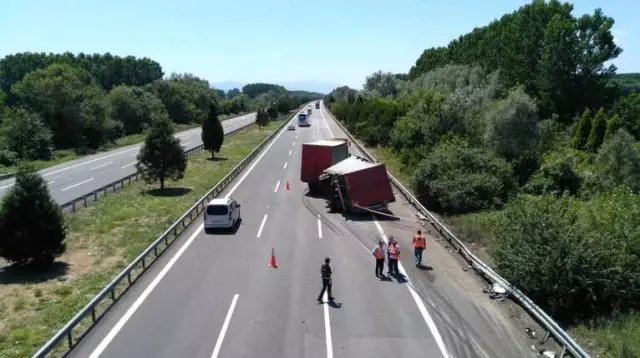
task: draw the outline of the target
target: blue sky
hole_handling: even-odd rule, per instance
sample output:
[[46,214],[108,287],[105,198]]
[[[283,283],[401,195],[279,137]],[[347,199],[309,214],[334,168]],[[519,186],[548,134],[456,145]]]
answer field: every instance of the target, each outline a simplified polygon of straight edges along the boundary
[[[0,14],[0,57],[22,51],[110,53],[120,55],[147,56],[159,62],[167,74],[171,72],[189,72],[214,82],[229,80],[244,82],[286,82],[316,80],[359,88],[367,75],[379,69],[396,72],[407,72],[425,48],[446,44],[452,39],[519,7],[530,1],[516,0],[467,0],[447,1],[425,0],[325,0],[320,2],[288,0],[235,0],[229,1],[180,0],[7,0],[2,3]],[[624,52],[615,62],[621,72],[640,72],[640,42],[632,40],[640,31],[640,0],[580,0],[575,6],[574,15],[593,11],[597,6],[616,20],[615,35]]]

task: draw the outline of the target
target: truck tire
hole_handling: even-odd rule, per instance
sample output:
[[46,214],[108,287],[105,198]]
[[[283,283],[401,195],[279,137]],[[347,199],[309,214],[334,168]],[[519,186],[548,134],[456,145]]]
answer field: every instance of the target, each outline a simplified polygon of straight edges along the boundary
[[320,190],[318,181],[313,180],[315,181],[310,181],[308,184],[309,192],[312,193],[316,193]]

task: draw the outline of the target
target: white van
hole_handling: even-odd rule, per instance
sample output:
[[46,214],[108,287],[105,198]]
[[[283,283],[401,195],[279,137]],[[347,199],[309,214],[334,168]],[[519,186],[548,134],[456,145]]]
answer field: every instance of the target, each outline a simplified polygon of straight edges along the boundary
[[215,198],[209,202],[206,206],[204,214],[204,226],[205,230],[217,228],[231,228],[235,227],[236,223],[241,219],[240,210],[241,205],[231,198]]

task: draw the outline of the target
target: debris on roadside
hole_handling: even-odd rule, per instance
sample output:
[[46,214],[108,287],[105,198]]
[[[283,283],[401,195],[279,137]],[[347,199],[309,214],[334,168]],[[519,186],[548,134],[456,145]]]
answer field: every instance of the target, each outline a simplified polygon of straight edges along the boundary
[[496,300],[501,301],[505,301],[507,297],[507,292],[505,288],[501,286],[497,283],[494,283],[491,287],[490,289],[483,289],[483,293],[488,293],[490,298]]

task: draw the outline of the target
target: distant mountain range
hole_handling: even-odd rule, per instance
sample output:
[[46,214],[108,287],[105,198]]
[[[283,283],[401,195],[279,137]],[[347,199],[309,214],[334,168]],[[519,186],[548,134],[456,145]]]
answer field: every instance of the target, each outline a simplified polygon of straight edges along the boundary
[[[276,82],[272,84],[280,85],[291,91],[304,91],[315,92],[325,94],[340,86],[334,83],[315,81],[317,80],[305,80],[307,81],[283,82]],[[224,81],[222,82],[213,82],[212,86],[218,89],[224,90],[225,92],[231,89],[236,88],[241,89],[247,83],[243,83],[235,81]],[[255,81],[251,83],[259,82],[272,83],[267,81]]]

